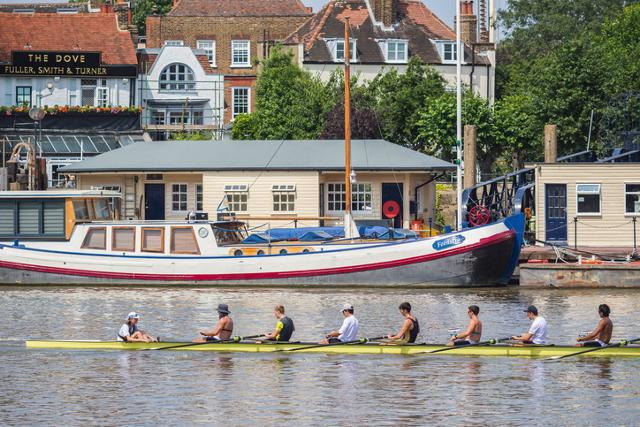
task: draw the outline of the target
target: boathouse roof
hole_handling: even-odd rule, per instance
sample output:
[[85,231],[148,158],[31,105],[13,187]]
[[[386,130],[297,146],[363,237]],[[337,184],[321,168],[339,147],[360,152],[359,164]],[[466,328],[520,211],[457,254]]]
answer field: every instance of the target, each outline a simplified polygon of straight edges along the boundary
[[[271,140],[267,141],[184,141],[140,142],[63,167],[59,171],[66,173],[116,172],[145,172],[241,170],[294,170],[339,171],[344,170],[344,140]],[[382,140],[353,140],[352,145],[352,168],[356,170],[377,171],[405,171],[450,170],[455,169],[455,165],[428,155]]]

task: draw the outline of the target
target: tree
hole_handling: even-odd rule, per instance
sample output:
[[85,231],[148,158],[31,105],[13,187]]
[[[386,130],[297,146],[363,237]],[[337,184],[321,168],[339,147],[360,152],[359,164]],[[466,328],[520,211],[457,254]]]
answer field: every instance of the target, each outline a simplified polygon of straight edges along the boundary
[[308,139],[317,137],[324,127],[324,117],[334,104],[321,81],[316,77],[312,77],[310,73],[293,63],[293,55],[279,46],[272,48],[269,58],[265,60],[256,85],[256,112],[249,115],[241,120],[238,131],[233,131],[234,136],[253,139]]
[[141,35],[146,34],[146,17],[153,14],[166,15],[171,10],[173,2],[172,0],[135,0],[133,9],[132,20]]

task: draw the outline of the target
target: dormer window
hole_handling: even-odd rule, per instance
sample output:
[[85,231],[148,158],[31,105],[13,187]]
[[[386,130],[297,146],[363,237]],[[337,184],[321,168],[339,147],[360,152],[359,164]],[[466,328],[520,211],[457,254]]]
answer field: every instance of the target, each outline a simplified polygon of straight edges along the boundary
[[445,41],[447,42],[438,42],[438,49],[443,63],[456,63],[457,59],[457,47],[455,42]]
[[[332,54],[334,62],[344,62],[345,58],[345,43],[344,39],[329,39],[325,41]],[[357,46],[356,44],[356,40],[352,39],[350,41],[350,61],[353,62],[357,61],[357,54],[356,50]]]
[[408,44],[406,40],[390,39],[382,39],[378,41],[381,50],[385,58],[385,62],[390,63],[407,63],[408,59]]
[[164,43],[165,46],[182,46],[184,45],[184,41],[182,40],[166,40]]

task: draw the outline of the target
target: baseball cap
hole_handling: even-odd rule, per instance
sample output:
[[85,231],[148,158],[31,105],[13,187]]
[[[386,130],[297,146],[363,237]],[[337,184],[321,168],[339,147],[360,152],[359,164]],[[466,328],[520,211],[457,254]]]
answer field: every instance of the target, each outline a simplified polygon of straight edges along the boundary
[[537,315],[538,315],[538,310],[535,306],[531,305],[526,309],[522,311],[529,313],[528,312],[534,313],[532,314]]
[[352,304],[347,303],[346,302],[343,306],[341,311],[349,310],[353,310],[354,309]]
[[140,315],[138,313],[134,312],[130,312],[128,315],[129,320],[130,319],[134,318],[135,319],[139,319]]

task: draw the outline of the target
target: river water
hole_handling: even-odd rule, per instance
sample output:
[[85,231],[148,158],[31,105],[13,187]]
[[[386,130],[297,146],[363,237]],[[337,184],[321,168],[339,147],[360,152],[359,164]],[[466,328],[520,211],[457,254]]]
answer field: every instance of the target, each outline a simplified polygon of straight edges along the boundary
[[274,322],[272,306],[283,302],[296,325],[295,340],[317,340],[341,323],[340,308],[345,301],[354,304],[363,336],[379,336],[393,331],[402,323],[397,307],[401,301],[410,301],[423,331],[418,341],[445,342],[448,329],[465,327],[467,305],[479,304],[486,338],[504,336],[525,331],[529,323],[521,309],[535,303],[549,323],[549,339],[555,343],[570,343],[578,333],[592,328],[597,321],[597,305],[604,302],[611,306],[615,340],[636,337],[640,292],[632,290],[522,290],[517,288],[446,290],[308,290],[131,288],[52,288],[0,287],[0,425],[188,425],[202,422],[211,425],[358,425],[366,423],[376,425],[520,425],[533,422],[540,425],[637,425],[640,412],[640,359],[567,359],[560,361],[488,357],[323,355],[319,354],[218,354],[210,352],[134,352],[25,350],[24,339],[113,339],[126,314],[132,310],[142,313],[141,326],[165,340],[192,340],[199,329],[211,327],[216,318],[215,308],[220,301],[229,304],[238,334],[251,335],[272,329]]

